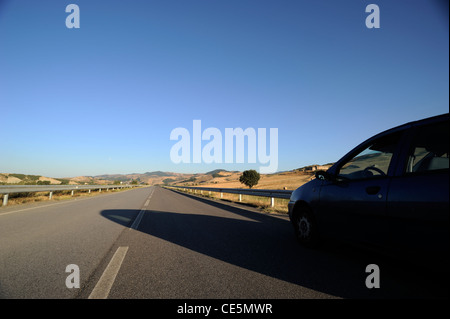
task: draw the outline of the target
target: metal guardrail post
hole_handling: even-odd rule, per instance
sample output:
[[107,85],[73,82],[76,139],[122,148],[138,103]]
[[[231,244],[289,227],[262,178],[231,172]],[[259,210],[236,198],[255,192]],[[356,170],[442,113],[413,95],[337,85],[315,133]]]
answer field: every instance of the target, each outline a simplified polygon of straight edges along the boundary
[[200,190],[200,193],[203,194],[203,191],[208,191],[210,195],[212,191],[213,192],[220,193],[220,198],[223,198],[223,193],[239,194],[240,195],[239,199],[242,200],[242,195],[259,196],[269,198],[271,199],[271,206],[274,207],[275,205],[275,198],[289,199],[293,191],[289,190],[281,190],[275,189],[271,190],[265,189],[249,189],[225,188],[203,187],[188,187],[172,186],[175,188],[186,190],[191,193],[197,193],[197,190]]
[[6,206],[8,202],[8,198],[9,196],[8,194],[4,194],[3,197],[3,201],[2,206]]
[[[75,190],[88,190],[89,193],[91,193],[91,189],[99,189],[100,193],[104,188],[108,189],[111,187],[107,186],[94,185],[88,186],[78,186],[66,185],[4,185],[0,185],[0,196],[2,196],[2,202],[1,206],[5,206],[8,204],[9,194],[14,193],[28,193],[45,192],[49,192],[49,199],[51,200],[53,196],[53,192],[58,191],[71,191],[71,195],[73,196]],[[127,188],[134,188],[130,185],[119,187],[112,187],[112,189]]]

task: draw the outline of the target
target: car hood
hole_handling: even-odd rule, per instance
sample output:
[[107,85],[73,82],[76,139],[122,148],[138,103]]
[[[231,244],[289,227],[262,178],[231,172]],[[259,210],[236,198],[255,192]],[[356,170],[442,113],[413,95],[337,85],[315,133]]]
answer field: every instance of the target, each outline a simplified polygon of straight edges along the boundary
[[318,196],[320,188],[323,182],[322,180],[316,178],[306,183],[298,188],[292,193],[291,197],[291,201],[303,200],[308,201],[308,200]]

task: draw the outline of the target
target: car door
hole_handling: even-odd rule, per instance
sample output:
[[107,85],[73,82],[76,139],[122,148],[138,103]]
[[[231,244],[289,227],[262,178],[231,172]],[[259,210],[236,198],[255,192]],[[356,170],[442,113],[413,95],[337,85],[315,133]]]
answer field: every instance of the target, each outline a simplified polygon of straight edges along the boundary
[[391,179],[391,171],[396,158],[395,154],[404,131],[389,134],[368,141],[353,152],[337,168],[334,179],[325,181],[321,189],[317,212],[317,217],[324,233],[341,239],[355,241],[377,246],[384,245],[389,238],[388,232],[389,228],[386,222],[386,208],[388,187]]
[[421,126],[415,129],[405,157],[390,185],[387,207],[387,213],[391,227],[391,245],[400,253],[430,262],[431,258],[436,261],[448,261],[449,241],[449,124],[448,120]]

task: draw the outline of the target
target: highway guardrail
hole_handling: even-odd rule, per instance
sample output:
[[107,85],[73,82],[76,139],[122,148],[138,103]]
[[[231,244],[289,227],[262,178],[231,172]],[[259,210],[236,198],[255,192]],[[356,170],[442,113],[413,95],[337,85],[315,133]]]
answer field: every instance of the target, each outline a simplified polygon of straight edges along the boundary
[[60,191],[72,191],[72,197],[75,190],[89,190],[89,192],[92,190],[99,190],[99,192],[106,189],[107,191],[110,189],[128,188],[140,186],[141,185],[125,185],[0,185],[0,192],[3,196],[3,206],[7,206],[9,194],[14,193],[42,192],[49,192],[49,199],[52,199],[53,192]]
[[189,190],[192,192],[197,193],[199,190],[201,195],[203,191],[220,193],[221,198],[223,197],[223,193],[228,193],[239,194],[239,201],[242,201],[242,195],[250,195],[255,196],[266,197],[271,198],[271,206],[274,207],[274,199],[277,198],[289,199],[293,191],[294,190],[260,189],[253,189],[231,188],[220,188],[202,187],[180,186],[166,186],[169,188],[176,188],[180,189]]

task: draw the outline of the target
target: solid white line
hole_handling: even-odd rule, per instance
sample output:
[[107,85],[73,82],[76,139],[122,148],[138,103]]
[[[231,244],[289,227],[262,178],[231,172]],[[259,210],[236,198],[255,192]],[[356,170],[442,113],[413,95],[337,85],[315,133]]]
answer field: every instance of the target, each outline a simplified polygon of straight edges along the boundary
[[[16,210],[14,210],[3,213],[0,212],[0,216],[16,213],[17,213],[30,210],[42,208],[54,206],[65,204],[70,204],[76,202],[93,199],[96,199],[100,197],[93,196],[93,197],[80,198],[76,198],[65,200],[63,200],[46,205],[44,205],[40,206],[40,205],[32,207]],[[115,194],[106,194],[102,196],[108,196],[113,195]]]
[[33,207],[27,208],[25,209],[15,210],[3,213],[0,213],[0,216],[2,216],[15,213],[26,211],[39,208],[43,208],[47,207],[54,206],[61,204],[67,203],[69,202],[57,202],[59,203],[54,203],[46,205]]
[[128,247],[119,247],[113,256],[111,260],[106,268],[103,273],[100,279],[87,299],[106,299],[108,296],[117,275],[127,252]]
[[[0,210],[0,216],[3,216],[15,213],[23,212],[26,211],[36,209],[48,207],[65,204],[70,204],[76,202],[87,200],[102,198],[97,196],[91,196],[93,197],[77,198],[63,200],[49,204],[45,205],[39,205],[32,207],[4,212],[2,213]],[[109,193],[111,194],[106,194],[102,195],[102,197],[111,196],[117,194],[115,193]],[[18,205],[17,208],[21,208]]]

